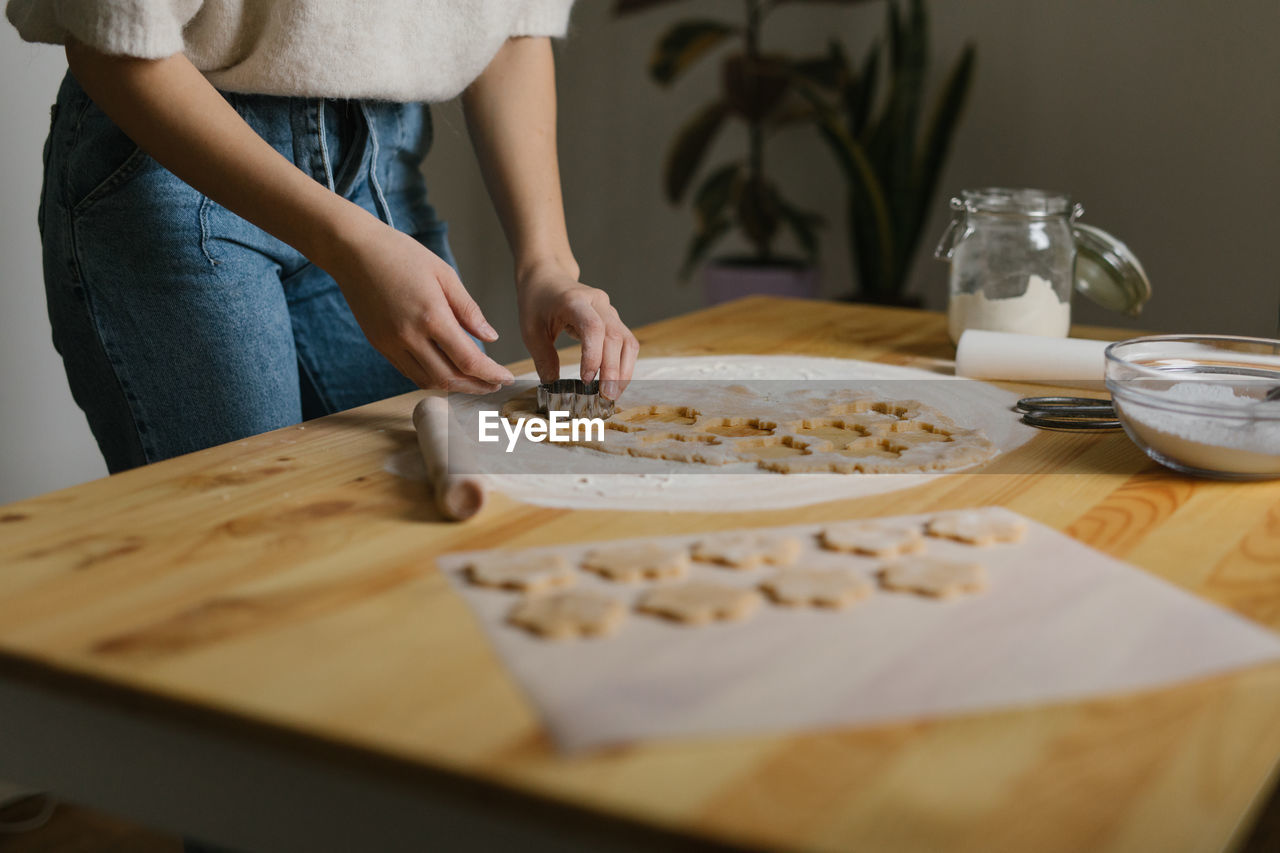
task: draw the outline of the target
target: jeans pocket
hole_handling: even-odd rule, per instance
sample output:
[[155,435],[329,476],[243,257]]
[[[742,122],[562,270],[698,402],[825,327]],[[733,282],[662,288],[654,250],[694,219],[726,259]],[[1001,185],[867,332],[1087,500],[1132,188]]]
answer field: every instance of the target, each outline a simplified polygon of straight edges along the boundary
[[73,205],[73,214],[80,214],[125,184],[140,172],[152,160],[141,148],[134,144],[133,149],[122,162],[81,199]]
[[90,102],[81,113],[73,134],[73,142],[67,158],[67,200],[73,214],[80,214],[127,183],[155,161],[98,108]]

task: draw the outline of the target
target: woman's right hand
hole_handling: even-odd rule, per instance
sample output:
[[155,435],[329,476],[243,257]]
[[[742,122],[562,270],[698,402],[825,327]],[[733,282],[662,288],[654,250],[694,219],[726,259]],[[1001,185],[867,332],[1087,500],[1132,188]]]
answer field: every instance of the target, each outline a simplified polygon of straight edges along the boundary
[[359,325],[372,345],[407,377],[423,388],[479,394],[491,393],[515,380],[509,370],[487,357],[467,332],[488,343],[499,337],[463,285],[453,267],[413,238],[368,215],[347,231],[341,246],[335,247],[322,265],[339,285]]

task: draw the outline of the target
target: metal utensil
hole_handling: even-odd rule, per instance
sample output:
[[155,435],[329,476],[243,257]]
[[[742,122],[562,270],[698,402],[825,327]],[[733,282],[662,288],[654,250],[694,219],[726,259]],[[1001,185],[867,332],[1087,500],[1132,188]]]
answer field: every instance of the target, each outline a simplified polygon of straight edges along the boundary
[[[1054,430],[1102,432],[1119,430],[1121,426],[1111,401],[1107,399],[1082,397],[1061,397],[1050,396],[1021,398],[1015,405],[1015,409],[1022,413],[1021,422],[1038,428]],[[1262,403],[1280,401],[1280,385],[1269,390],[1262,399]]]
[[1015,406],[1016,411],[1022,412],[1021,422],[1042,429],[1065,431],[1108,432],[1122,429],[1111,401],[1107,399],[1080,397],[1049,397],[1031,397],[1020,399]]
[[607,418],[613,415],[616,409],[615,402],[601,395],[598,380],[589,382],[573,379],[562,379],[539,385],[537,391],[537,399],[538,411],[544,415],[554,411],[567,411],[573,418]]

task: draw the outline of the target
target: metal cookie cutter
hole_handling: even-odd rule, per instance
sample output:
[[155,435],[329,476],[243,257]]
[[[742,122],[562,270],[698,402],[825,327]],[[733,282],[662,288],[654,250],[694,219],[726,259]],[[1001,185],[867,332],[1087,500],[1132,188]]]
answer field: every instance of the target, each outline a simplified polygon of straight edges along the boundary
[[1023,413],[1021,421],[1028,425],[1048,430],[1101,432],[1118,430],[1122,427],[1110,400],[1084,397],[1028,397],[1018,401],[1014,409]]
[[544,415],[552,411],[568,411],[571,417],[580,418],[607,418],[613,415],[616,409],[615,402],[600,395],[599,380],[589,382],[573,379],[562,379],[539,385],[537,391],[537,401],[538,411]]

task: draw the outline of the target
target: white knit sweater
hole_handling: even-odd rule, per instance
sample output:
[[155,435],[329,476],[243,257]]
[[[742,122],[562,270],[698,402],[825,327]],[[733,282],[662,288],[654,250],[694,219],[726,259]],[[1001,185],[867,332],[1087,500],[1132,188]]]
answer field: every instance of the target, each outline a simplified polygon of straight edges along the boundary
[[454,97],[481,73],[509,36],[562,36],[566,31],[572,0],[224,0],[9,0],[5,12],[26,41],[63,44],[69,36],[107,53],[152,59],[183,52],[218,89],[264,94],[372,98],[403,101],[441,101]]

